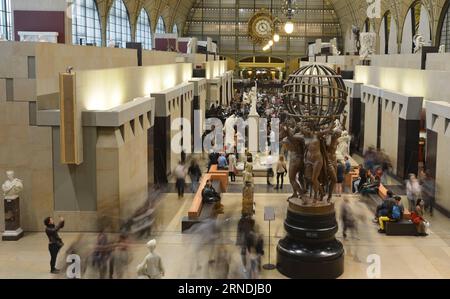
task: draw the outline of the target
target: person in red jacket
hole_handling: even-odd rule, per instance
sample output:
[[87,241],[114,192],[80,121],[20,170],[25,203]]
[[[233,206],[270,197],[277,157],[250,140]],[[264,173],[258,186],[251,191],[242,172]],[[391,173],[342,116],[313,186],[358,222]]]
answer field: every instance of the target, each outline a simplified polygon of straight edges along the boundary
[[411,221],[416,225],[417,231],[417,235],[420,236],[427,236],[425,223],[428,222],[423,218],[424,212],[424,200],[419,198],[416,203],[416,205],[415,210],[411,212]]

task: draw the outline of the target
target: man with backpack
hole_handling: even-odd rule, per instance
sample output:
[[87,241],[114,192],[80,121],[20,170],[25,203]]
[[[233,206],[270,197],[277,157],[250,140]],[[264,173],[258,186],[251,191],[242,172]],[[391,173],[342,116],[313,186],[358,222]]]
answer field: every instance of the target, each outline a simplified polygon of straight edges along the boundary
[[388,216],[383,216],[379,217],[379,222],[380,228],[378,232],[381,233],[385,233],[385,222],[389,221],[393,222],[397,222],[403,219],[404,209],[403,205],[401,203],[401,196],[397,196],[393,199],[395,199],[395,203],[392,207],[388,214]]

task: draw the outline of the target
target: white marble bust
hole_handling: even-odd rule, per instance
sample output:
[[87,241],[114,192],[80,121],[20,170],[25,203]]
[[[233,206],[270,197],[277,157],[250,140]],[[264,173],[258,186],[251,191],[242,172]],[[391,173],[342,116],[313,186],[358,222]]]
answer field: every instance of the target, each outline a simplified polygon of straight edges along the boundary
[[3,184],[2,187],[3,194],[5,199],[14,199],[18,198],[20,193],[23,189],[23,186],[22,181],[14,176],[14,171],[6,171],[7,179]]

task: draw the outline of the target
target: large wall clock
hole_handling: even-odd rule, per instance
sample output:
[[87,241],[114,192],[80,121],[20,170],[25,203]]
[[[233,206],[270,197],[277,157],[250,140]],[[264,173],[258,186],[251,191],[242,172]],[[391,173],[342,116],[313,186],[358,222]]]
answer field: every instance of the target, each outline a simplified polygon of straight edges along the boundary
[[271,39],[272,39],[274,32],[274,19],[270,13],[267,10],[263,9],[253,15],[248,24],[248,29],[249,35],[255,44],[261,44],[265,43]]

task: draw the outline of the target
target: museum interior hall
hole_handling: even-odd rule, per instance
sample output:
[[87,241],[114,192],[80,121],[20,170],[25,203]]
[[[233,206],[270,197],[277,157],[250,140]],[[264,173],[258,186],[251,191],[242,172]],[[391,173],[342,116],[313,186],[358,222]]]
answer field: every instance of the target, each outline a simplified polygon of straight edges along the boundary
[[0,0],[0,279],[329,279],[450,279],[450,0],[11,0]]

